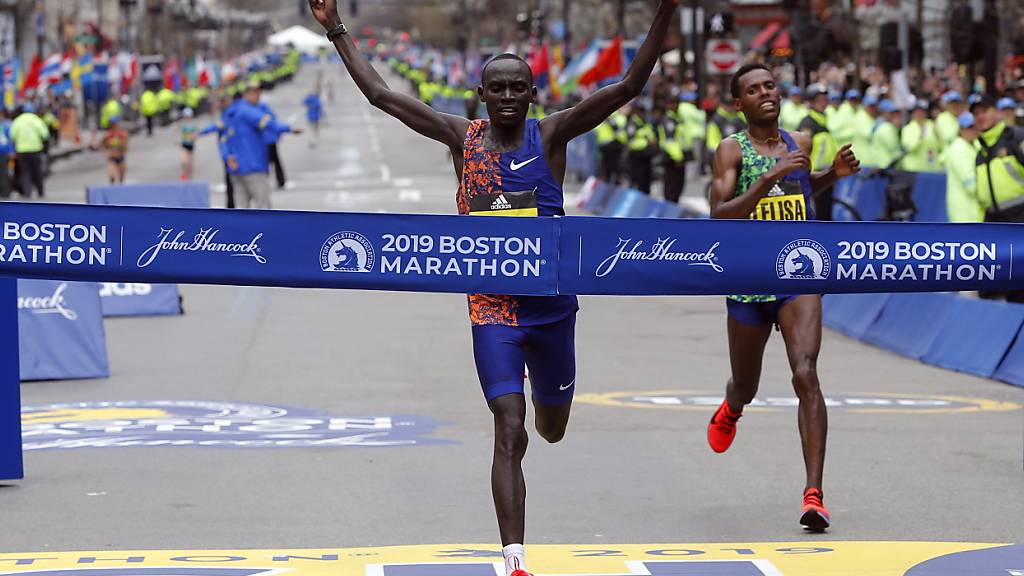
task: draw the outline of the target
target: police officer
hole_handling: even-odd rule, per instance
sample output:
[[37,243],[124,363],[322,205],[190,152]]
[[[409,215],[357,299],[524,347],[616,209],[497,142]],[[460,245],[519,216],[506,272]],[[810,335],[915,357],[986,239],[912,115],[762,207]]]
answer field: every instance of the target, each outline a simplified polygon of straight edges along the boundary
[[861,107],[861,92],[855,89],[850,89],[845,94],[845,99],[834,116],[830,121],[828,128],[834,138],[838,147],[853,143],[856,129],[856,119]]
[[943,111],[936,117],[935,124],[936,131],[941,145],[944,149],[949,147],[956,139],[960,137],[960,133],[963,128],[960,122],[960,117],[964,111],[963,100],[961,94],[955,91],[949,91],[942,95],[941,100]]
[[50,132],[45,123],[35,114],[33,105],[27,103],[22,106],[21,113],[16,116],[11,126],[11,138],[14,144],[20,178],[20,192],[25,198],[30,198],[34,186],[40,197],[45,197],[44,166],[43,151]]
[[734,110],[732,104],[728,104],[720,97],[719,104],[707,125],[706,149],[708,163],[713,165],[715,151],[724,139],[747,128],[745,121],[741,118],[738,112]]
[[146,123],[147,137],[152,137],[154,126],[154,120],[159,112],[159,104],[157,95],[151,88],[146,88],[142,94],[140,100],[140,105],[141,111]]
[[867,95],[854,118],[853,145],[854,152],[861,161],[863,166],[877,166],[870,144],[871,137],[877,116],[879,115],[878,109],[879,99],[873,95]]
[[165,86],[157,93],[158,107],[158,113],[161,118],[161,125],[166,126],[170,124],[171,120],[171,113],[175,100],[175,93],[169,88]]
[[900,113],[892,100],[886,99],[880,102],[878,106],[878,115],[869,138],[869,147],[873,151],[872,156],[876,166],[885,169],[893,167],[901,160],[904,154],[900,141],[900,136],[897,124],[900,120]]
[[935,124],[929,117],[930,104],[926,99],[919,99],[914,107],[912,120],[905,125],[901,132],[901,144],[905,154],[902,163],[903,170],[914,172],[941,172],[942,168],[939,158],[941,151],[940,142],[936,131]]
[[977,158],[977,183],[979,200],[987,212],[986,221],[1024,221],[1024,151],[1021,147],[1024,143],[1024,128],[1006,125],[994,99],[989,96],[972,97],[971,109],[979,135],[978,141],[980,148]]
[[646,194],[650,194],[653,174],[652,160],[656,156],[658,148],[657,134],[653,126],[646,120],[643,107],[634,102],[631,114],[627,123],[628,159],[631,185],[636,189]]
[[702,154],[707,127],[707,115],[697,106],[698,95],[695,91],[685,91],[680,94],[680,103],[677,110],[679,117],[685,126],[686,132],[685,153],[687,162],[699,160]]
[[[1024,128],[1006,125],[992,97],[985,95],[970,98],[970,107],[978,133],[979,151],[976,162],[977,198],[986,212],[985,218],[986,222],[1024,222],[1024,147]],[[1024,303],[1024,291],[1008,292],[1006,298],[1009,302]]]
[[[622,182],[622,161],[623,151],[628,143],[627,128],[629,111],[628,107],[614,113],[598,127],[596,133],[601,162],[599,177],[604,181],[616,186]],[[480,100],[475,97],[474,102]]]
[[[838,152],[838,146],[828,127],[829,121],[825,115],[825,111],[828,104],[828,96],[823,86],[813,85],[807,88],[806,96],[809,107],[807,115],[800,124],[799,130],[811,136],[812,141],[811,162],[811,170],[815,172],[826,170],[831,167]],[[815,204],[815,213],[820,220],[830,220],[832,212],[832,200],[833,188],[829,187],[814,198]]]
[[804,102],[801,88],[797,86],[792,86],[788,92],[788,98],[782,102],[780,113],[780,124],[782,128],[790,132],[797,131],[801,122],[806,115],[808,108]]
[[947,212],[950,222],[984,222],[985,211],[978,199],[976,188],[976,160],[979,149],[973,115],[969,112],[965,112],[958,118],[959,134],[943,152],[943,163],[946,168],[947,176],[946,183]]
[[123,108],[119,101],[117,92],[111,92],[110,96],[101,110],[101,115],[99,125],[100,129],[107,130],[110,126],[110,119],[114,117],[123,117]]
[[664,199],[671,203],[677,203],[682,195],[685,183],[687,135],[685,121],[680,115],[678,107],[668,109],[663,116],[658,126],[658,134],[662,155],[664,171],[663,175]]
[[1003,121],[1009,126],[1016,126],[1016,103],[1011,97],[1003,97],[998,100],[996,105],[1002,116]]

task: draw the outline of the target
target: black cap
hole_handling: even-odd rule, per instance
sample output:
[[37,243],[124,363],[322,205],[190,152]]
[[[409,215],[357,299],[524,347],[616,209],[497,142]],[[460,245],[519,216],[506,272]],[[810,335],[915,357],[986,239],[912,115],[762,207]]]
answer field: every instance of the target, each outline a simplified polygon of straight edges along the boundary
[[969,109],[972,113],[977,107],[983,107],[988,108],[995,107],[996,101],[994,97],[987,95],[973,95],[968,99],[969,105]]

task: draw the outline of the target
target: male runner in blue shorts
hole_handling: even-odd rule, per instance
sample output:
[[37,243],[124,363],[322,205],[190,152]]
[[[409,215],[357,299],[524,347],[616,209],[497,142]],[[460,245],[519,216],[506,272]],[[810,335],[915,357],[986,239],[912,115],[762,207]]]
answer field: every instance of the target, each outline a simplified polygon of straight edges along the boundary
[[[787,220],[812,220],[812,195],[831,186],[837,179],[857,173],[860,165],[848,144],[838,151],[830,170],[810,174],[811,139],[804,133],[790,133],[779,129],[780,91],[771,72],[762,64],[750,64],[740,68],[731,81],[731,91],[736,109],[744,112],[749,128],[722,141],[715,155],[712,189],[712,218],[724,219]],[[821,341],[821,295],[761,295],[757,296],[730,296],[727,301],[729,346],[732,371],[725,399],[714,415],[708,427],[708,441],[714,452],[725,452],[732,443],[743,408],[754,400],[760,380],[763,354],[773,326],[777,325],[782,333],[793,375],[792,382],[799,400],[799,425],[807,478],[800,523],[810,530],[824,530],[830,525],[830,516],[823,503],[822,482],[827,430],[827,413],[816,370]]]
[[[418,100],[390,89],[352,42],[337,13],[336,0],[309,0],[314,16],[328,32],[351,76],[370,103],[401,121],[416,132],[449,146],[461,185],[457,195],[458,213],[517,216],[563,216],[563,185],[567,142],[594,129],[613,113],[640,95],[657,61],[677,5],[677,0],[662,0],[650,32],[623,80],[600,90],[576,106],[538,121],[526,117],[538,94],[528,63],[510,53],[493,58],[484,68],[478,94],[486,106],[489,120],[473,120],[438,112]],[[469,295],[469,306],[477,371],[488,405],[494,416],[495,438],[491,484],[508,576],[528,576],[523,552],[526,489],[522,466],[528,440],[525,424],[527,408],[524,392],[524,366],[529,368],[536,429],[545,440],[553,443],[562,440],[568,422],[575,384],[574,326],[578,306],[575,297],[522,297],[502,295]]]

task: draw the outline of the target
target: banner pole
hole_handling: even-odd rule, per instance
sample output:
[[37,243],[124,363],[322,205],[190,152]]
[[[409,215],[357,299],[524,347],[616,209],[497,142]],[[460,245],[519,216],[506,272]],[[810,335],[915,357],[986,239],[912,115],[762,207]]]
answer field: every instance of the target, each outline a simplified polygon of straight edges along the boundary
[[19,366],[19,341],[17,299],[17,279],[0,277],[0,481],[24,479],[21,428],[20,373]]

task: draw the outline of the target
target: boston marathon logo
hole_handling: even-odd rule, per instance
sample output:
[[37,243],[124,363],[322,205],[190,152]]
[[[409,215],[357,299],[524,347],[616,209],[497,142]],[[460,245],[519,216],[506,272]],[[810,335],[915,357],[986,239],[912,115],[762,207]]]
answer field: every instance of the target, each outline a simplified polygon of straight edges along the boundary
[[439,426],[433,419],[418,416],[386,415],[356,417],[331,417],[308,411],[272,406],[196,401],[126,401],[122,402],[91,402],[27,406],[22,408],[22,432],[25,450],[174,446],[238,448],[325,447],[386,447],[446,443],[450,441],[425,437]]
[[963,281],[995,281],[1000,268],[998,247],[996,243],[956,242],[928,242],[844,241],[838,243],[839,253],[838,257],[837,280],[930,281],[956,280]]
[[375,253],[372,245],[366,237],[361,234],[353,232],[339,232],[330,237],[323,245],[320,256],[321,269],[325,272],[332,272],[367,273],[373,271],[375,260]]
[[546,260],[542,258],[542,239],[518,237],[405,235],[383,234],[380,252],[380,266],[375,269],[378,254],[372,243],[362,234],[350,231],[336,233],[327,239],[321,248],[319,260],[322,271],[363,273],[376,271],[383,274],[439,276],[519,277],[539,278]]
[[824,280],[829,278],[832,266],[830,256],[824,246],[813,240],[803,239],[792,242],[782,249],[777,259],[776,268],[778,278],[786,280]]
[[0,263],[15,263],[28,264],[105,266],[113,248],[106,247],[108,240],[108,231],[106,226],[83,225],[60,223],[24,223],[5,221],[0,234]]
[[158,241],[143,252],[138,259],[137,266],[142,269],[150,266],[163,251],[191,252],[209,252],[227,254],[232,257],[238,257],[251,258],[260,264],[266,264],[267,260],[260,253],[259,241],[263,237],[263,233],[259,233],[250,241],[246,243],[228,243],[216,241],[221,230],[212,228],[202,228],[190,238],[185,230],[166,229],[161,228]]
[[19,310],[27,310],[34,314],[57,314],[68,320],[73,321],[77,320],[78,316],[76,312],[69,307],[64,294],[68,287],[68,283],[61,283],[56,286],[53,294],[47,297],[33,296],[23,296],[19,295],[17,299],[17,306]]
[[716,252],[721,243],[716,243],[706,250],[697,252],[678,251],[673,249],[678,239],[672,238],[659,238],[648,251],[644,249],[644,241],[619,238],[614,252],[599,264],[595,272],[596,277],[601,278],[610,275],[621,261],[655,262],[659,261],[682,262],[690,266],[708,267],[718,273],[724,272],[724,268],[718,264]]

